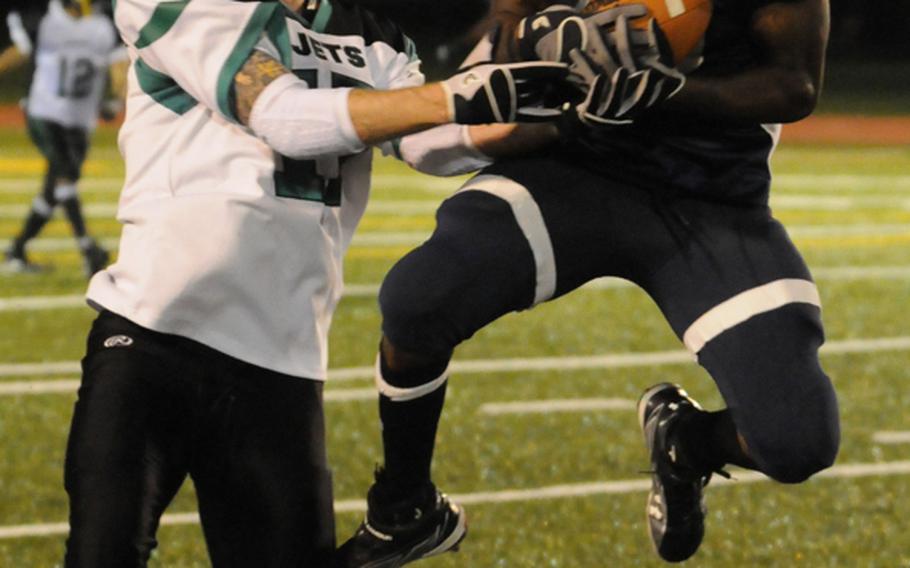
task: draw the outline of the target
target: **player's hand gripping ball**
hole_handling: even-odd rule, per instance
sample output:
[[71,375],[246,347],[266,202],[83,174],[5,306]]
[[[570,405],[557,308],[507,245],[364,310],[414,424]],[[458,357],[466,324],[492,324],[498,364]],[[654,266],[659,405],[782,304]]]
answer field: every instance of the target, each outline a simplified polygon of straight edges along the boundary
[[635,5],[642,6],[645,10],[643,16],[630,18],[629,26],[633,34],[638,34],[641,38],[650,33],[649,28],[658,30],[657,39],[665,65],[677,67],[686,72],[697,66],[703,40],[712,16],[713,4],[711,0],[590,0],[582,10],[583,15],[596,21],[599,14],[616,13],[616,8],[628,9]]

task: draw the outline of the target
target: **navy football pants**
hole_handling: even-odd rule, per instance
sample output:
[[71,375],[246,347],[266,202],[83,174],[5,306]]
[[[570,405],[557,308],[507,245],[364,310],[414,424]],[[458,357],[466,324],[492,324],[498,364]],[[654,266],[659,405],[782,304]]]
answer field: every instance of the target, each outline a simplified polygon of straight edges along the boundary
[[387,276],[380,293],[384,334],[400,350],[446,357],[461,342],[501,316],[563,295],[600,276],[622,277],[639,285],[653,298],[676,333],[714,378],[755,461],[765,473],[782,482],[799,482],[832,463],[839,443],[839,419],[834,389],[818,362],[818,350],[824,339],[817,291],[805,264],[784,230],[766,207],[729,204],[689,196],[631,188],[561,162],[538,158],[505,162],[488,168],[438,208],[436,229],[430,240],[400,260]]

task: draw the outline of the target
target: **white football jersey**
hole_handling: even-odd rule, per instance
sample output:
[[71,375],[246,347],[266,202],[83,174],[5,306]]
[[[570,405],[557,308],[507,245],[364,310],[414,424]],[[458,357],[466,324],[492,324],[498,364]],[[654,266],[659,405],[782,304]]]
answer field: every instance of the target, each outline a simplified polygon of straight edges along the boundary
[[237,359],[290,375],[325,380],[327,364],[327,337],[332,314],[342,292],[342,258],[366,206],[370,186],[371,152],[310,161],[284,159],[237,122],[233,108],[233,78],[257,45],[267,40],[288,66],[312,88],[350,86],[383,89],[420,85],[424,81],[411,43],[394,26],[355,7],[324,1],[312,22],[304,21],[275,2],[117,0],[114,20],[131,53],[126,119],[118,140],[126,162],[126,177],[117,216],[123,227],[118,261],[91,279],[88,301],[151,329],[191,338]]
[[27,112],[32,117],[55,122],[67,127],[93,129],[96,125],[101,100],[107,81],[107,71],[117,44],[116,32],[111,22],[106,16],[93,14],[82,18],[76,18],[67,13],[56,0],[52,0],[47,13],[40,22],[35,45],[35,70],[29,94]]

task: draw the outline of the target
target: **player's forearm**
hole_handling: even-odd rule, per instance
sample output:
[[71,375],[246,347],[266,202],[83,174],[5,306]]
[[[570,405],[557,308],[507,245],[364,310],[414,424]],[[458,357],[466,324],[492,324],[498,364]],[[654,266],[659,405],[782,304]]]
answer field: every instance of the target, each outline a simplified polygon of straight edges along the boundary
[[452,124],[434,128],[402,138],[397,146],[397,156],[418,171],[437,176],[449,176],[465,174],[481,169],[493,163],[494,159],[525,154],[535,151],[557,139],[558,135],[555,127],[549,124],[496,124],[465,126]]
[[551,123],[526,123],[524,124],[496,124],[471,126],[469,131],[474,147],[485,155],[494,158],[503,158],[513,156],[525,155],[538,150],[556,141],[559,136],[556,126]]
[[384,91],[353,90],[348,100],[348,104],[351,120],[361,141],[367,145],[373,145],[395,138],[451,122],[451,115],[444,90],[437,83],[414,88]]
[[829,13],[828,0],[794,0],[774,3],[756,11],[752,20],[750,32],[760,54],[759,66],[725,78],[691,78],[678,95],[666,103],[668,108],[710,119],[732,122],[791,122],[805,117],[814,110],[821,90],[826,49],[829,32]]
[[[437,83],[415,88],[385,91],[352,90],[348,98],[348,111],[357,135],[364,144],[370,145],[446,123],[451,121],[444,91]],[[249,125],[253,107],[264,90],[279,78],[291,72],[280,63],[263,52],[256,51],[250,57],[235,78],[235,95],[237,116],[242,124]]]
[[809,75],[805,73],[769,68],[751,70],[740,75],[723,78],[690,78],[676,96],[665,103],[664,108],[673,112],[719,122],[734,124],[793,122],[808,116],[814,109],[818,100],[819,90]]

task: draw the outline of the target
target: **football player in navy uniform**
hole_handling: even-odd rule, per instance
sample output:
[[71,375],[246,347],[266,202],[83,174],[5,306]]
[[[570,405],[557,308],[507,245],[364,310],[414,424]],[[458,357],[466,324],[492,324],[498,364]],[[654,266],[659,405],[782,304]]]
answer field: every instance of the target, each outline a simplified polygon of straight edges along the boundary
[[[126,58],[125,50],[120,47],[113,24],[105,14],[93,13],[90,0],[51,0],[46,14],[39,18],[33,13],[10,12],[8,22],[13,43],[0,57],[0,74],[32,59],[35,68],[26,108],[28,134],[48,162],[42,192],[35,198],[21,230],[6,252],[4,267],[10,271],[27,273],[38,269],[26,259],[26,246],[46,225],[58,204],[64,210],[84,260],[84,270],[89,277],[106,265],[109,254],[88,234],[77,190],[89,144],[89,137],[104,106],[102,102],[108,82],[108,69],[116,69]],[[114,83],[121,83],[118,73],[110,73]]]
[[[779,139],[780,123],[796,121],[813,112],[821,88],[829,23],[828,0],[715,0],[700,67],[686,76],[668,66],[654,27],[640,34],[628,26],[635,13],[601,13],[583,21],[588,31],[592,18],[615,18],[614,33],[606,39],[611,69],[588,49],[563,53],[557,42],[532,32],[517,42],[520,53],[571,59],[584,82],[585,99],[568,112],[560,143],[522,159],[502,159],[484,169],[441,205],[432,238],[399,261],[385,278],[379,297],[384,323],[376,374],[385,462],[369,492],[367,520],[342,550],[362,559],[390,558],[426,532],[434,520],[414,517],[415,504],[435,494],[430,474],[437,424],[443,406],[452,349],[501,316],[557,298],[600,276],[621,277],[637,284],[655,300],[675,333],[713,378],[728,407],[716,412],[704,411],[680,386],[664,382],[646,391],[639,404],[639,416],[651,462],[652,484],[647,510],[650,533],[658,554],[667,561],[682,561],[696,552],[704,535],[703,486],[729,463],[759,471],[782,483],[799,483],[833,464],[839,445],[838,407],[833,385],[819,364],[818,350],[824,340],[818,292],[805,262],[768,206],[771,175],[768,161]],[[500,10],[507,15],[520,11],[527,3],[516,0]],[[542,15],[560,24],[567,7]],[[404,556],[369,566],[397,566],[409,560]]]

